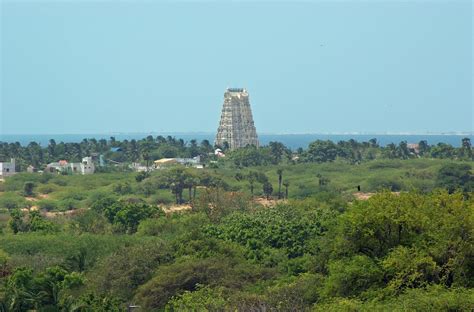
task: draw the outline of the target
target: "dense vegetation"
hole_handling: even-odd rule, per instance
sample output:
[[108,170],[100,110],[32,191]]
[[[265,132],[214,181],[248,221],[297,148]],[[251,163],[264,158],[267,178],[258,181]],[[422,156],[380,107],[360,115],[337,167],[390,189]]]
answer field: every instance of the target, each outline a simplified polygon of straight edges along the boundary
[[[364,155],[373,148],[375,158],[365,156],[355,162],[337,153],[328,161],[323,155],[333,155],[332,146],[324,153],[326,143],[316,142],[299,154],[300,161],[291,160],[294,155],[281,145],[273,144],[262,149],[248,148],[229,153],[225,159],[201,169],[174,167],[147,173],[121,172],[104,172],[86,176],[19,173],[0,184],[0,311],[125,311],[129,304],[140,305],[139,311],[467,311],[474,310],[474,210],[472,162],[460,156],[461,147],[448,159],[427,159],[413,156],[391,159],[385,153],[387,149],[368,145]],[[262,163],[248,161],[261,156],[269,157]]]
[[[57,143],[54,139],[50,140],[48,146],[43,147],[36,142],[30,142],[27,146],[23,146],[18,142],[14,143],[0,142],[0,160],[9,160],[9,158],[16,158],[19,171],[25,171],[29,165],[42,169],[49,163],[63,159],[73,162],[81,161],[82,157],[89,156],[93,154],[102,154],[110,164],[115,164],[137,162],[148,164],[152,161],[162,158],[185,157],[194,157],[200,155],[205,160],[213,157],[214,148],[207,139],[199,143],[195,139],[188,142],[170,136],[166,137],[160,136],[149,136],[140,140],[128,140],[120,141],[112,137],[108,140],[85,139],[79,143]],[[380,159],[405,159],[421,157],[427,158],[473,160],[470,138],[463,138],[459,148],[443,143],[431,146],[425,141],[420,141],[416,150],[408,145],[406,140],[398,144],[391,143],[384,147],[379,146],[376,139],[372,139],[367,142],[358,142],[354,140],[336,142],[319,140],[310,144],[306,150],[301,148],[293,152],[280,142],[272,142],[262,148],[249,147],[230,152],[229,157],[238,167],[245,167],[284,163],[296,159],[303,162],[329,162],[338,159],[343,159],[350,163],[358,163],[369,160]],[[224,147],[219,147],[226,151]]]

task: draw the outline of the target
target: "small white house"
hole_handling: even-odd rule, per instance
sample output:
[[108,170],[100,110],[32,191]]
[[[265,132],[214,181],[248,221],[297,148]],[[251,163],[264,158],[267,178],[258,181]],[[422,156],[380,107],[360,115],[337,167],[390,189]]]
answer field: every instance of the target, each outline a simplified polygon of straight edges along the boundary
[[95,166],[93,162],[92,157],[84,157],[80,166],[81,168],[81,172],[83,175],[86,174],[90,174],[94,173],[95,169]]
[[0,162],[0,175],[1,177],[5,177],[13,175],[16,173],[15,166],[15,159],[13,158],[11,158],[10,162]]

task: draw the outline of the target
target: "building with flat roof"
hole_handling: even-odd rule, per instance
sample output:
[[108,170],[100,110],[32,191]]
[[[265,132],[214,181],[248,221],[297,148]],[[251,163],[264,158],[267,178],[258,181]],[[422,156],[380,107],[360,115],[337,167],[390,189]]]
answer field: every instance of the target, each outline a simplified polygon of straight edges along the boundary
[[5,177],[13,175],[16,173],[15,164],[15,159],[13,158],[11,158],[10,162],[0,162],[0,177]]

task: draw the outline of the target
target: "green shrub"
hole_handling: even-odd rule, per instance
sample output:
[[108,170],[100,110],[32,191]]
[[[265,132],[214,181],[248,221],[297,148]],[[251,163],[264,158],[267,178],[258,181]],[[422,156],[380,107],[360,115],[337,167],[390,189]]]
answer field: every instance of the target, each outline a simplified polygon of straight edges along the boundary
[[41,194],[49,194],[58,190],[59,188],[56,184],[52,184],[48,183],[49,184],[42,184],[37,187],[37,191]]
[[53,211],[58,209],[58,202],[54,200],[44,199],[42,200],[41,200],[36,203],[40,210]]
[[22,208],[26,206],[26,200],[21,196],[13,192],[6,192],[0,195],[0,208],[4,208],[9,210],[18,208]]
[[347,297],[360,295],[363,292],[380,286],[383,278],[383,272],[375,262],[374,260],[364,255],[357,255],[351,258],[332,261],[329,264],[329,276],[324,289],[326,296],[331,297]]
[[72,210],[80,208],[80,203],[79,201],[72,198],[67,198],[58,202],[58,206],[59,210],[64,211]]
[[159,192],[158,194],[154,195],[151,196],[149,201],[151,204],[158,205],[169,205],[174,203],[175,201],[174,195],[169,192]]

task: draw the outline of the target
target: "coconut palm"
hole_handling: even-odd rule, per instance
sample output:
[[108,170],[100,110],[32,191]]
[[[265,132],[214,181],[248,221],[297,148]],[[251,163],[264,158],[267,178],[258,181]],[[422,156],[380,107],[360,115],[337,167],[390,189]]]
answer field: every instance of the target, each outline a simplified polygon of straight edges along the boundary
[[278,199],[281,199],[281,191],[282,181],[282,177],[283,169],[279,168],[281,169],[277,169],[278,179]]

